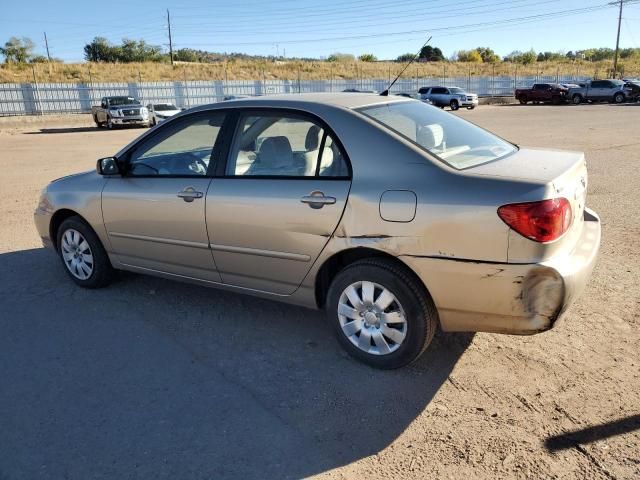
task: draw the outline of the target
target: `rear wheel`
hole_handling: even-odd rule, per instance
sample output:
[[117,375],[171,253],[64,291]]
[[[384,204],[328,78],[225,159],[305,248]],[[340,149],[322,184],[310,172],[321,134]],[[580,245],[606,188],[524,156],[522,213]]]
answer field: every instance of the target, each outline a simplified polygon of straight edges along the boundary
[[452,111],[458,110],[459,109],[459,105],[458,101],[454,99],[450,101],[450,107]]
[[525,97],[521,97],[519,100],[520,104],[525,105],[526,105],[528,101]]
[[75,283],[86,288],[98,288],[108,285],[113,278],[114,270],[109,260],[108,256],[95,232],[83,221],[78,217],[67,218],[60,226],[57,233],[58,253],[67,272]]
[[582,96],[578,94],[574,95],[572,98],[573,105],[574,104],[578,105],[578,104],[582,103]]
[[372,258],[358,261],[348,266],[338,273],[332,283],[328,293],[326,307],[328,318],[339,341],[349,354],[373,367],[384,369],[392,369],[402,367],[416,360],[429,345],[435,333],[438,321],[438,316],[434,303],[424,288],[405,268],[389,260]]

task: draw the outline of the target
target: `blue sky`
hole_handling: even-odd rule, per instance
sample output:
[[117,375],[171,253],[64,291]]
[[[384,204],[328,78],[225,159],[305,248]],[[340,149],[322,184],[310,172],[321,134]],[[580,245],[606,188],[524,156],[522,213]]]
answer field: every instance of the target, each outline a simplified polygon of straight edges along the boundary
[[[111,0],[104,2],[74,0],[17,2],[5,0],[0,19],[0,44],[11,36],[29,36],[36,42],[38,53],[44,53],[43,31],[47,32],[51,54],[66,61],[82,61],[84,45],[98,34],[118,43],[124,36],[167,47],[166,8],[171,11],[174,48],[189,47],[221,52],[242,52],[267,55],[279,53],[288,56],[326,56],[337,51],[356,54],[371,53],[382,59],[393,58],[403,53],[416,51],[429,35],[434,36],[430,44],[440,47],[447,57],[457,50],[488,46],[503,56],[514,50],[563,51],[602,46],[614,47],[617,24],[617,8],[608,6],[605,0],[429,0],[324,0],[239,0],[233,1],[179,0],[163,5],[154,0]],[[640,47],[640,0],[625,5],[621,38],[621,47]]]

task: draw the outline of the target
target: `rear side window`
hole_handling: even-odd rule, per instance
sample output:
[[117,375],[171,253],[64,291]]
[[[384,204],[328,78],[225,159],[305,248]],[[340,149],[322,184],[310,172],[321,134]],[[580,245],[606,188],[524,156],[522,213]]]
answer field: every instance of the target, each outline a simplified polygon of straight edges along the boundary
[[257,115],[245,115],[240,118],[226,170],[227,176],[289,177],[340,177],[349,176],[344,154],[325,129],[310,119],[293,114],[266,113]]
[[436,88],[432,88],[431,93],[434,94],[445,94],[447,93],[447,89],[446,88],[438,87]]

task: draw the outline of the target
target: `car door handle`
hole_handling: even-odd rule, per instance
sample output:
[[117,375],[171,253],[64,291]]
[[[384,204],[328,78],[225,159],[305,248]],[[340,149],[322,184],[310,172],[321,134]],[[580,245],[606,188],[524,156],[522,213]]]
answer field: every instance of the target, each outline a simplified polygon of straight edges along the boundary
[[192,187],[188,187],[183,190],[179,192],[178,191],[177,197],[181,198],[186,202],[193,202],[194,199],[198,199],[203,197],[203,192],[197,191]]
[[325,196],[323,192],[317,191],[313,191],[310,195],[302,197],[300,201],[307,204],[312,208],[317,209],[321,208],[325,205],[331,205],[336,203],[336,198],[329,196]]

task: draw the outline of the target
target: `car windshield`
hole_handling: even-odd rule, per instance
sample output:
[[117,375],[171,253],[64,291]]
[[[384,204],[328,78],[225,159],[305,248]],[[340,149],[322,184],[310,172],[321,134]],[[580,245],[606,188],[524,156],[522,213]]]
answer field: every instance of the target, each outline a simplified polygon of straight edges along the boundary
[[516,151],[517,147],[482,129],[454,115],[420,102],[409,101],[392,103],[361,108],[358,111],[411,141],[447,164],[457,169],[462,169],[475,166],[504,157]]
[[456,87],[449,87],[449,90],[451,94],[465,94],[465,91],[460,88]]
[[153,107],[155,111],[168,111],[177,110],[179,109],[175,106],[171,104],[155,104]]
[[109,101],[110,105],[114,106],[125,105],[136,105],[139,103],[135,98],[131,97],[111,97]]

